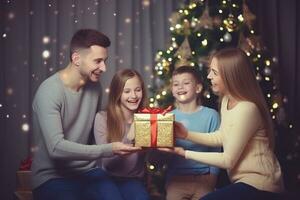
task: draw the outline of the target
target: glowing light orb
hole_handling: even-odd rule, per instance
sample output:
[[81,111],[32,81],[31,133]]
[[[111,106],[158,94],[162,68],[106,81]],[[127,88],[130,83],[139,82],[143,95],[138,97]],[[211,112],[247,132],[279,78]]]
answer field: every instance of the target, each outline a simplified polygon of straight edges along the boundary
[[44,50],[42,54],[42,56],[44,59],[48,59],[50,56],[50,51],[48,50]]
[[23,130],[21,131],[28,132],[30,128],[29,124],[26,123],[22,124],[21,128]]

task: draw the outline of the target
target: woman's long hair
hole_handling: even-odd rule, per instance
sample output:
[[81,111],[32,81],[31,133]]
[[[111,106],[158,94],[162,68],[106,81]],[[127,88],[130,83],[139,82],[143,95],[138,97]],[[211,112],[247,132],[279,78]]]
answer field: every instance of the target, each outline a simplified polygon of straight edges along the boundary
[[121,141],[123,137],[125,129],[124,116],[121,107],[121,96],[123,92],[124,87],[127,80],[133,78],[133,77],[137,77],[141,83],[142,91],[143,96],[142,97],[141,102],[138,108],[139,109],[145,106],[146,100],[146,92],[143,80],[139,73],[135,70],[131,69],[122,69],[124,70],[119,70],[114,76],[111,82],[109,90],[108,104],[107,107],[107,141],[110,142]]
[[256,79],[255,73],[253,69],[252,65],[246,54],[240,49],[236,48],[229,48],[227,49],[223,49],[219,51],[212,55],[210,60],[216,59],[218,63],[218,68],[220,75],[229,94],[234,98],[238,100],[247,101],[254,103],[258,108],[260,112],[266,131],[269,142],[270,147],[273,151],[274,147],[274,138],[272,121],[269,114],[269,110],[266,103],[264,96],[260,87]]

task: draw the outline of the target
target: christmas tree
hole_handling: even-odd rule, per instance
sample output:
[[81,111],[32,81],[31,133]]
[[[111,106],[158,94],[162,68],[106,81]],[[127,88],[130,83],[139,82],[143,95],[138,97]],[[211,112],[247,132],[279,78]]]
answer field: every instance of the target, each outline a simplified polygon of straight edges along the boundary
[[[283,171],[288,171],[285,175],[286,186],[293,189],[299,187],[300,166],[296,163],[299,158],[299,142],[299,138],[293,131],[293,127],[292,123],[288,121],[284,111],[284,106],[287,102],[287,98],[283,96],[279,90],[276,75],[277,58],[273,57],[264,44],[256,27],[256,17],[249,8],[246,1],[240,0],[192,0],[186,2],[182,8],[172,14],[170,21],[171,25],[170,30],[171,39],[166,50],[159,51],[156,56],[156,63],[153,74],[154,84],[151,89],[152,95],[150,102],[150,107],[166,107],[174,103],[170,88],[171,75],[173,70],[184,65],[196,68],[202,75],[204,82],[203,104],[212,107],[217,108],[217,98],[212,92],[209,87],[209,82],[207,78],[207,70],[208,56],[216,50],[228,47],[238,47],[244,50],[251,60],[256,73],[256,77],[264,93],[274,124],[277,135],[277,141],[280,141],[276,148],[281,150],[277,154],[282,165]],[[155,170],[155,164],[153,164],[149,170]]]

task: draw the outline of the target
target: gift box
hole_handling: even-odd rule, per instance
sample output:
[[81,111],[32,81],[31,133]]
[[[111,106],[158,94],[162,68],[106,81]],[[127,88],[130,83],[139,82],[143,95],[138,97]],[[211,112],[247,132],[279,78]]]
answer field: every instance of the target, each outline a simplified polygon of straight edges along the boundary
[[174,113],[153,113],[153,110],[148,113],[135,113],[134,116],[135,139],[135,146],[144,147],[174,147],[174,133],[173,135]]
[[20,171],[17,171],[16,176],[17,174],[17,190],[31,190],[31,171],[27,170],[29,171],[18,170]]

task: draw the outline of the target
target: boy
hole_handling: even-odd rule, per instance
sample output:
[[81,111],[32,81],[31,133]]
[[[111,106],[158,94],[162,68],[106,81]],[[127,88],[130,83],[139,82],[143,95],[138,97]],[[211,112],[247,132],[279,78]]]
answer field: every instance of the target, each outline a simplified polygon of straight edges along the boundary
[[[208,107],[202,106],[200,97],[203,88],[203,84],[201,79],[195,68],[187,66],[183,66],[174,70],[172,77],[172,93],[176,102],[176,109],[172,111],[174,112],[176,121],[180,122],[185,125],[186,128],[191,131],[204,132],[211,132],[217,129],[219,125],[219,116],[216,111]],[[206,194],[214,190],[216,183],[219,170],[218,168],[209,166],[192,160],[187,160],[181,156],[174,155],[169,164],[166,187],[167,195],[167,200],[195,199],[199,199]],[[181,139],[176,139],[176,146],[182,147],[187,150],[200,151],[217,151],[220,149],[214,149],[206,147]]]

